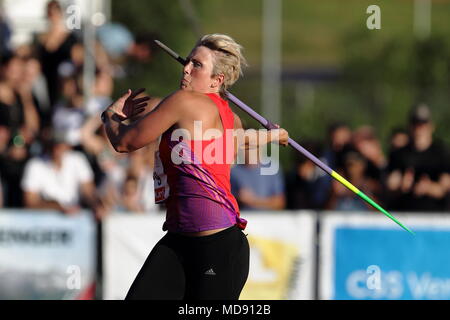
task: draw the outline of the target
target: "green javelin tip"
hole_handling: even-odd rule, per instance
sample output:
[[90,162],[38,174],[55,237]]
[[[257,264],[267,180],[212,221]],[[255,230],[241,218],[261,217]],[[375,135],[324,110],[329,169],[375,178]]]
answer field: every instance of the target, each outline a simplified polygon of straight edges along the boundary
[[405,230],[414,235],[416,234],[406,227],[401,223],[394,217],[380,206],[371,199],[361,191],[343,177],[336,172],[335,171],[331,171],[331,176],[341,183],[349,189],[359,196],[364,200],[370,204],[384,214],[395,222]]
[[404,229],[413,235],[415,235],[415,233],[405,226],[400,222],[393,216],[388,212],[376,203],[366,195],[362,192],[360,191],[356,194],[359,196],[387,216],[399,225]]

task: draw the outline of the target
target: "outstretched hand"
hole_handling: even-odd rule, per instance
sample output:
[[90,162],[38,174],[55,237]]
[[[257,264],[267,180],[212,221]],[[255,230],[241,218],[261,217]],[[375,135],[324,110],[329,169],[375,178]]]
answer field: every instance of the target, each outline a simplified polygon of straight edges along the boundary
[[130,89],[121,97],[109,106],[107,110],[114,112],[121,121],[132,118],[144,111],[147,105],[147,101],[151,98],[149,96],[145,96],[140,98],[135,98],[146,90],[144,88],[140,88],[140,89],[133,91]]
[[289,141],[289,135],[287,131],[279,126],[278,124],[274,124],[277,129],[273,129],[269,131],[271,131],[271,140],[277,142],[281,145],[286,147],[288,145]]

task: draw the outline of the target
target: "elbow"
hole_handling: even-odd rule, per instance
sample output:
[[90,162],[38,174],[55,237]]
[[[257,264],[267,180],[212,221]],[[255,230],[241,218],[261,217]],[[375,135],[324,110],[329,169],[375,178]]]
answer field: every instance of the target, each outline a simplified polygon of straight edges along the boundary
[[122,141],[112,144],[115,151],[119,153],[129,153],[134,151],[138,149],[138,147],[134,146],[133,143],[125,141],[123,138]]
[[128,135],[116,140],[112,145],[116,152],[121,153],[129,153],[137,150],[143,147],[156,141],[158,140],[156,139],[151,139],[144,141],[138,137],[128,136]]
[[114,150],[119,153],[128,153],[134,150],[130,150],[130,149],[127,145],[121,144],[115,144],[117,145],[113,145]]

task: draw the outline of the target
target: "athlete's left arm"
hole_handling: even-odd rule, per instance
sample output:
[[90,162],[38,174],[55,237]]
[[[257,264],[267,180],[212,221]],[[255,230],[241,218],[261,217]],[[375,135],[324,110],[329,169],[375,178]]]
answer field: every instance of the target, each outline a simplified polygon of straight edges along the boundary
[[141,148],[157,140],[159,136],[180,120],[186,112],[186,106],[191,99],[190,93],[182,91],[177,91],[164,99],[150,112],[127,125],[124,120],[136,119],[138,115],[144,111],[148,100],[151,99],[147,96],[140,98],[136,97],[145,90],[141,89],[134,92],[130,90],[124,95],[105,110],[102,115],[102,119],[108,137],[115,150],[122,153],[131,152]]

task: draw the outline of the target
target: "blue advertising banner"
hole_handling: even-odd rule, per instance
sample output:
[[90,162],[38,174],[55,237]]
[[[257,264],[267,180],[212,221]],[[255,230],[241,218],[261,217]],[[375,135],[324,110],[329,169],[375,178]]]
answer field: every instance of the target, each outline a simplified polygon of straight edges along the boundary
[[95,226],[92,216],[87,211],[70,217],[54,212],[31,210],[0,210],[0,300],[18,299],[23,300],[55,300],[92,299],[95,291],[95,267],[96,263]]
[[351,299],[430,300],[450,299],[450,230],[449,217],[442,215],[422,215],[411,217],[402,216],[401,220],[410,225],[417,235],[412,235],[399,228],[395,228],[381,220],[366,215],[360,216],[339,215],[324,217],[324,233],[321,238],[322,242],[321,295],[321,299]]

